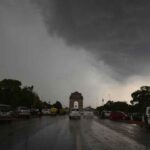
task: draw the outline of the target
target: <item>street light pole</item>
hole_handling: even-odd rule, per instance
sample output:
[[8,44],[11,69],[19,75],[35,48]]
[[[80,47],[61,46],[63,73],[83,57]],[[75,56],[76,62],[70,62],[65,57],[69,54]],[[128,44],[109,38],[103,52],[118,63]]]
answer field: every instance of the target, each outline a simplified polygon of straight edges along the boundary
[[104,99],[102,97],[102,105],[104,105]]

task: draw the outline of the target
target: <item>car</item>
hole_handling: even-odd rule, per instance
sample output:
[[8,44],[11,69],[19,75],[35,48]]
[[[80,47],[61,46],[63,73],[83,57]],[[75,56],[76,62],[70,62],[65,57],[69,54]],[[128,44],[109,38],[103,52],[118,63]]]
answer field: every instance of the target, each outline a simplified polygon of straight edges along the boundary
[[83,118],[85,118],[89,119],[93,118],[93,112],[91,111],[84,111]]
[[111,113],[109,117],[110,120],[119,121],[124,120],[128,120],[129,116],[128,118],[128,115],[123,112],[119,111],[115,111],[111,112]]
[[16,110],[17,116],[17,117],[26,118],[30,118],[31,114],[30,109],[26,107],[22,106],[18,106],[20,107],[17,107],[17,112]]
[[39,109],[35,108],[31,108],[30,111],[30,112],[32,116],[36,116],[40,114],[40,113]]
[[69,118],[72,119],[81,119],[81,114],[79,110],[80,109],[73,109],[70,111]]
[[144,121],[146,126],[149,127],[150,127],[150,107],[146,107],[146,113],[144,117]]
[[50,115],[52,116],[56,116],[58,112],[58,109],[54,107],[53,106],[50,110]]
[[9,105],[0,104],[0,122],[7,122],[12,121],[12,117],[13,111],[11,110],[11,106]]
[[42,110],[42,114],[45,115],[50,115],[51,113],[50,114],[50,109],[46,108],[43,108]]
[[100,115],[100,118],[105,119],[106,117],[106,119],[110,117],[111,113],[111,111],[109,111],[103,110]]

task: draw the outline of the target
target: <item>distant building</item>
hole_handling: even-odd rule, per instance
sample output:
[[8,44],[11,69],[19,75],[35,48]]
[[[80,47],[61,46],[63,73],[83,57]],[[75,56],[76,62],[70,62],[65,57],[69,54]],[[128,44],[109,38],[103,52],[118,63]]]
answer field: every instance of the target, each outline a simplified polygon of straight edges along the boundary
[[72,109],[76,109],[83,110],[83,98],[82,94],[78,92],[73,92],[75,93],[71,93],[70,97],[69,108]]

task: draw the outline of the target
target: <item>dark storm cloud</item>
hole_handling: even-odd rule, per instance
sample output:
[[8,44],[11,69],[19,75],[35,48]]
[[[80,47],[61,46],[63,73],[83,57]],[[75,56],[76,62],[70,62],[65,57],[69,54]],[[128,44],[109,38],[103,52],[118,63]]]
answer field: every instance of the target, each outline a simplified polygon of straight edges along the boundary
[[150,46],[150,0],[35,0],[39,5],[43,17],[48,30],[51,35],[56,35],[64,39],[68,45],[71,45],[75,47],[82,47],[94,54],[97,58],[97,60],[102,60],[109,65],[117,73],[119,77],[125,76],[125,77],[139,73],[142,71],[143,67],[148,65],[150,52],[149,50]]

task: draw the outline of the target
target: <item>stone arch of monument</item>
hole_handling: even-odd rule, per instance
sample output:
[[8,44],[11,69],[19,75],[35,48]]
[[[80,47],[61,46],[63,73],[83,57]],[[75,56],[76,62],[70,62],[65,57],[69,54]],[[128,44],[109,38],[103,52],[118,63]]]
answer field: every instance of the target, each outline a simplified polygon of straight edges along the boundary
[[77,106],[79,110],[83,110],[83,98],[82,94],[78,92],[73,92],[75,93],[71,93],[70,97],[69,108],[72,109],[77,108]]

